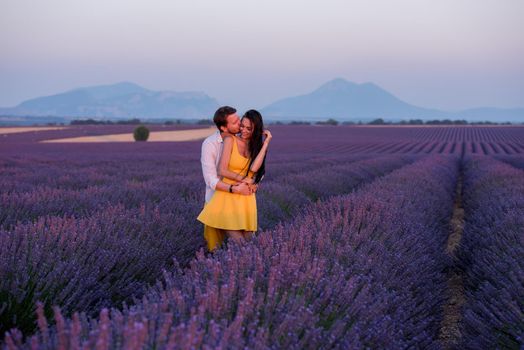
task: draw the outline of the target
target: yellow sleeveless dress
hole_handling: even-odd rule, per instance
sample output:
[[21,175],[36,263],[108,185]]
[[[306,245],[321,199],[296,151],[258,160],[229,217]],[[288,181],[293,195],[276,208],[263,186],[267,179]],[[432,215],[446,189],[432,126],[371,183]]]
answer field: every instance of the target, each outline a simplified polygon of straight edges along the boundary
[[[247,195],[236,194],[217,190],[201,212],[197,218],[197,220],[208,226],[225,230],[236,230],[257,231],[257,211],[255,194]],[[237,141],[235,136],[233,136],[233,146],[228,169],[238,174],[245,174],[250,162],[250,158],[246,158],[241,155],[238,150]],[[223,182],[235,185],[236,181],[225,178],[221,178]],[[249,171],[248,177],[253,177],[254,172]]]

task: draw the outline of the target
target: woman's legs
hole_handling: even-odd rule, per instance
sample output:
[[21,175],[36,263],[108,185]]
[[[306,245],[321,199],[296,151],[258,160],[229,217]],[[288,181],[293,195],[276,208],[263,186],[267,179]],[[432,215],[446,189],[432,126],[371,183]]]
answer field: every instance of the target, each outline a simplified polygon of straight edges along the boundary
[[233,240],[236,243],[243,243],[245,239],[244,240],[244,235],[242,230],[224,230],[224,231],[229,239]]
[[228,238],[232,239],[234,242],[239,243],[251,240],[254,234],[254,232],[253,231],[235,230],[224,230],[224,231]]
[[204,226],[204,236],[207,242],[208,251],[212,252],[219,248],[225,239],[226,237],[224,231],[216,228],[205,225]]

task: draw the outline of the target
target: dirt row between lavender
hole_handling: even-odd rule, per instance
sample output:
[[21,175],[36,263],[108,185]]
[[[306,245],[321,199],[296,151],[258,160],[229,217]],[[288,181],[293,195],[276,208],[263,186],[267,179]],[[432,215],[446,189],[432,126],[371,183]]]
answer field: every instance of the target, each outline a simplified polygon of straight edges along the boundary
[[[444,306],[444,313],[439,335],[440,340],[444,349],[453,349],[458,345],[462,336],[461,332],[462,308],[466,300],[464,288],[464,272],[453,266],[448,272],[448,288],[449,293],[447,302]],[[446,252],[453,260],[456,258],[456,252],[459,246],[462,236],[464,228],[464,210],[462,200],[463,176],[463,159],[461,159],[461,165],[458,178],[454,203],[453,214],[450,223],[450,234],[447,241]]]

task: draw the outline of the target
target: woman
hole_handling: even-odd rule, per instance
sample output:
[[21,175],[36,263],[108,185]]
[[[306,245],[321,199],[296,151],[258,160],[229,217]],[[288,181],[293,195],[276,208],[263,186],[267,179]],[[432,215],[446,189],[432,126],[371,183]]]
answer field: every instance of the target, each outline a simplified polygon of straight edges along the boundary
[[[247,195],[236,194],[231,192],[232,185],[239,182],[246,182],[251,185],[256,185],[263,178],[265,171],[265,158],[272,135],[269,131],[264,130],[262,116],[257,110],[248,110],[241,119],[240,136],[228,134],[223,136],[223,147],[218,170],[218,175],[222,177],[223,181],[230,184],[230,192],[219,191],[215,192],[200,214],[197,219],[206,225],[223,230],[227,236],[238,242],[251,238],[253,233],[257,228],[257,214],[255,194]],[[265,134],[265,140],[262,139]]]

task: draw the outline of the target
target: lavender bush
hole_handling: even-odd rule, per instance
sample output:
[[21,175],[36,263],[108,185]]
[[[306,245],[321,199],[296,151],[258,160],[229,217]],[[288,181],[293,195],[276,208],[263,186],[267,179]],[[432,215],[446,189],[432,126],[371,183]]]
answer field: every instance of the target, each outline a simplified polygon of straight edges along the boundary
[[[164,281],[148,292],[136,305],[119,310],[101,310],[98,320],[90,320],[81,314],[75,314],[71,320],[62,318],[60,310],[55,309],[56,327],[49,328],[41,306],[39,310],[39,331],[26,345],[42,348],[70,347],[153,348],[247,347],[252,348],[382,348],[435,347],[446,280],[440,272],[447,263],[444,252],[457,172],[457,161],[453,158],[436,158],[422,160],[375,181],[352,194],[317,203],[292,223],[261,233],[251,242],[243,246],[230,245],[212,257],[198,256],[184,272],[175,269],[165,275]],[[6,345],[23,348],[20,332],[13,331],[6,337]]]
[[463,334],[464,347],[473,349],[488,348],[521,348],[524,344],[524,187],[524,171],[512,167],[506,164],[491,159],[481,158],[472,158],[466,163],[465,184],[464,190],[466,222],[460,250],[461,261],[465,272],[467,302],[464,309]]
[[[35,186],[34,172],[22,171],[12,164],[8,172],[24,174],[17,179],[22,185],[27,184],[30,192],[16,192],[16,179],[4,190],[2,216],[4,229],[0,234],[4,249],[0,251],[0,261],[5,261],[5,278],[0,285],[0,291],[6,295],[0,314],[2,321],[2,332],[15,326],[27,333],[34,327],[35,301],[42,300],[46,314],[50,314],[52,305],[60,305],[67,315],[74,310],[92,314],[104,307],[117,306],[143,294],[145,287],[161,276],[162,269],[170,266],[173,259],[185,267],[204,243],[201,226],[195,219],[203,203],[203,190],[195,193],[194,189],[201,187],[200,173],[188,175],[195,167],[191,164],[187,169],[182,162],[176,165],[181,175],[174,174],[172,167],[156,166],[133,167],[133,162],[112,164],[102,164],[97,168],[90,163],[80,172],[76,167],[69,173],[63,163],[50,165],[42,186]],[[308,183],[303,180],[291,186],[267,179],[260,192],[260,208],[261,226],[270,228],[282,220],[290,218],[312,201],[299,187]],[[391,171],[410,161],[410,157],[389,157],[336,165],[339,184],[335,187],[324,186],[322,196],[327,197],[334,194],[349,192],[361,183]],[[308,180],[323,184],[314,178],[321,172],[317,168],[317,173],[312,173]],[[25,261],[25,263],[7,267],[9,261]],[[32,168],[33,164],[22,162],[20,169]],[[328,172],[334,167],[324,166],[319,169]],[[122,181],[122,172],[129,179]],[[51,176],[61,173],[60,177]]]
[[[162,213],[158,208],[145,208],[126,209],[120,205],[109,207],[87,218],[79,219],[72,217],[41,217],[35,223],[18,225],[13,231],[0,231],[0,292],[0,318],[3,331],[15,326],[24,331],[31,331],[34,327],[34,309],[36,300],[44,301],[47,313],[51,313],[51,305],[60,305],[64,311],[81,310],[91,314],[95,310],[132,301],[131,296],[142,294],[148,283],[153,283],[158,277],[160,271],[172,263],[173,251],[177,252],[181,260],[193,258],[195,246],[200,246],[202,239],[191,223],[175,213]],[[186,203],[177,203],[178,208],[197,212],[198,208],[191,209]]]
[[495,159],[497,159],[509,164],[520,169],[524,169],[524,156],[519,156],[513,155],[515,156],[500,156]]
[[[132,131],[133,126],[83,126],[68,130],[35,132],[0,136],[0,323],[2,332],[16,326],[3,345],[19,346],[35,325],[35,300],[43,301],[38,308],[40,333],[33,338],[33,345],[51,348],[64,344],[122,348],[145,345],[161,348],[224,344],[254,347],[379,347],[383,348],[438,347],[435,336],[443,297],[442,270],[447,263],[442,253],[451,203],[443,199],[456,180],[456,156],[481,156],[483,166],[493,161],[492,156],[522,169],[524,127],[364,127],[270,126],[274,136],[268,159],[268,171],[258,194],[260,226],[266,230],[248,247],[229,246],[212,257],[194,254],[204,246],[201,227],[194,219],[202,207],[204,190],[199,161],[200,142],[125,144],[58,144],[36,143],[45,139]],[[497,318],[514,320],[514,314],[500,313],[516,295],[505,291],[498,304],[485,304],[490,291],[474,294],[486,264],[476,262],[492,255],[473,255],[471,248],[461,261],[469,273],[466,345],[490,344],[487,336],[474,343],[472,328],[489,330]],[[513,246],[498,242],[496,271],[515,268]],[[481,215],[488,226],[507,220],[522,226],[509,210],[508,219],[471,207],[466,209],[472,220]],[[513,346],[523,337],[511,333],[498,344]],[[432,157],[400,170],[393,170],[434,153],[449,157]],[[162,268],[169,271],[156,288],[145,291],[162,276]],[[501,186],[511,200],[512,182]],[[349,196],[333,197],[351,192],[374,180],[363,189]],[[492,307],[499,311],[491,319],[486,308]],[[503,180],[491,183],[491,194]],[[518,174],[499,167],[505,176]],[[51,304],[56,306],[54,320]]]
[[333,165],[318,166],[308,171],[295,172],[289,171],[286,176],[279,176],[274,182],[269,179],[260,184],[260,191],[257,195],[257,203],[260,213],[259,225],[261,229],[270,228],[282,221],[290,220],[309,202],[347,193],[361,185],[415,160],[415,157],[399,156],[385,156],[345,163],[342,159]]

